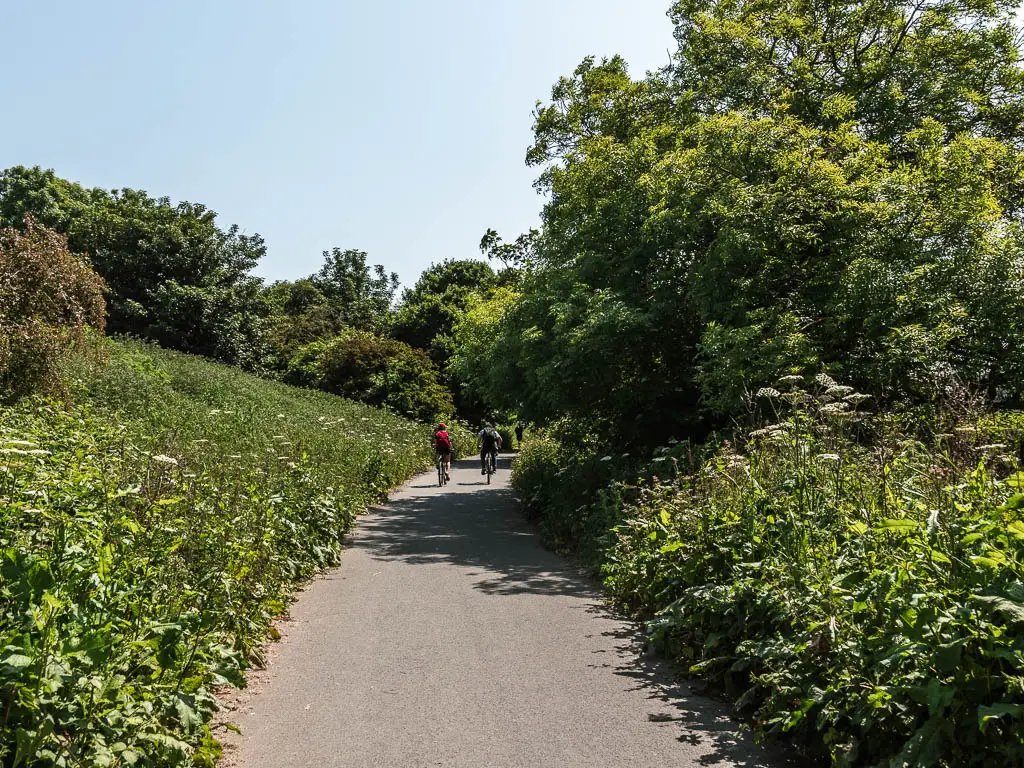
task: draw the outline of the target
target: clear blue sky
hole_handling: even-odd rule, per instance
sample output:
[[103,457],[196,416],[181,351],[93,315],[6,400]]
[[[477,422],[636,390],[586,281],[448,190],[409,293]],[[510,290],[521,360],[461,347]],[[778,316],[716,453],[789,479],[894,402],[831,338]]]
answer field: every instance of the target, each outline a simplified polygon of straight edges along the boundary
[[531,138],[532,107],[586,55],[623,54],[635,76],[666,63],[674,46],[666,13],[671,0],[393,0],[387,3],[320,0],[180,0],[172,3],[135,0],[34,0],[5,4],[0,61],[6,74],[0,84],[0,166],[40,165],[87,186],[142,188],[155,195],[201,202],[218,211],[221,225],[237,224],[266,238],[269,254],[257,273],[272,279],[301,277],[319,268],[322,250],[334,246],[363,249],[410,285],[430,263],[449,257],[478,257],[479,237],[491,226],[508,239],[536,224],[542,201],[531,186],[536,173],[522,162]]

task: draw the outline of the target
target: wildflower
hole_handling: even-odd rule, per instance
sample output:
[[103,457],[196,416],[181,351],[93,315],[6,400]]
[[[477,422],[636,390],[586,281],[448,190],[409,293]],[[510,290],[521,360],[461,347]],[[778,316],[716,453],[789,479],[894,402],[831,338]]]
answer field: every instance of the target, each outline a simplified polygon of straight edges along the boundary
[[779,384],[787,385],[801,383],[805,382],[803,376],[799,375],[788,375],[780,378],[778,381]]
[[819,385],[829,388],[838,386],[838,383],[830,376],[824,373],[821,373],[815,376],[815,380]]
[[854,392],[854,388],[849,386],[842,385],[830,386],[826,391],[827,395],[835,397],[844,397]]
[[780,396],[781,394],[778,390],[770,387],[763,387],[756,392],[756,397],[761,398],[775,398]]
[[841,461],[841,456],[837,454],[831,453],[827,453],[818,455],[818,460],[823,461]]
[[845,396],[844,400],[854,405],[857,405],[865,400],[870,399],[871,395],[859,393],[855,393]]
[[17,446],[30,447],[34,446],[34,443],[28,441],[16,439],[6,440],[5,439],[4,444],[11,446]]
[[848,403],[843,401],[836,401],[838,402],[829,403],[822,406],[821,411],[826,414],[837,414],[848,410],[852,406]]
[[602,463],[603,462],[611,461],[612,460],[612,456],[608,455],[601,458]]
[[1007,445],[1003,444],[988,444],[986,445],[978,446],[975,450],[986,453],[993,454],[1007,449]]
[[178,465],[178,461],[172,457],[161,454],[152,456],[152,460],[159,463],[176,466]]

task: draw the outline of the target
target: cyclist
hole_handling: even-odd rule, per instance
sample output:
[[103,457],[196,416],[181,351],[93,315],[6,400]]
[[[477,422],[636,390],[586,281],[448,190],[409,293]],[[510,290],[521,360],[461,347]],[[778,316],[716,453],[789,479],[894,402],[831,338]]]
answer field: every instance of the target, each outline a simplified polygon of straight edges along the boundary
[[439,459],[443,462],[446,481],[450,481],[450,473],[452,449],[452,442],[444,423],[440,423],[435,431],[434,438],[435,461]]
[[495,467],[496,465],[496,454],[500,450],[502,442],[500,435],[490,423],[485,423],[484,427],[478,435],[478,447],[480,448],[481,466],[481,474],[487,474],[487,460],[493,455],[495,459]]

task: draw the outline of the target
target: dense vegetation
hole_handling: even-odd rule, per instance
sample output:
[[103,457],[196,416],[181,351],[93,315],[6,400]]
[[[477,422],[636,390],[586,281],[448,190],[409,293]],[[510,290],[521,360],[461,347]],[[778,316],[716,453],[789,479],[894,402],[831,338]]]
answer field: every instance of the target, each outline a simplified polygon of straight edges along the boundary
[[[395,410],[427,418],[452,411],[451,397],[438,383],[426,354],[353,327],[355,317],[388,319],[394,282],[380,274],[366,282],[365,254],[333,252],[310,283],[333,311],[347,305],[356,315],[335,314],[329,359],[319,368],[327,379],[310,383],[370,400],[360,359],[341,366],[341,344],[356,337],[371,345],[400,345],[412,359],[383,361],[389,411],[251,376],[235,368],[133,341],[109,341],[101,335],[107,322],[125,331],[125,282],[105,282],[91,265],[112,255],[97,247],[88,258],[72,253],[68,238],[30,216],[0,233],[0,765],[213,765],[220,749],[209,728],[217,685],[241,685],[295,583],[338,561],[341,539],[361,511],[432,460],[429,428],[396,415]],[[215,235],[211,216],[192,221],[196,208],[151,200],[142,205],[162,223],[141,222],[139,240],[123,248],[165,248],[160,258],[183,259],[176,249]],[[139,330],[160,341],[170,322],[194,322],[199,332],[174,337],[181,345],[221,356],[226,347],[202,346],[202,338],[230,339],[200,313],[179,317],[181,306],[138,301]],[[144,195],[97,195],[90,197],[106,206],[148,200]],[[273,371],[273,339],[269,334],[248,350],[270,350],[257,369]],[[136,295],[154,297],[168,285],[166,276]],[[286,292],[280,284],[267,290],[254,283],[258,295]],[[471,438],[454,425],[457,444],[470,445]],[[24,171],[62,188],[54,176]],[[249,317],[245,327],[260,330],[261,317]],[[189,288],[193,296],[219,288]],[[165,224],[169,241],[156,243]],[[120,210],[118,227],[133,213]]]
[[[669,10],[679,46],[669,67],[634,79],[621,59],[585,59],[538,107],[528,159],[546,196],[541,227],[507,242],[489,230],[480,246],[502,269],[469,259],[434,264],[396,303],[397,279],[360,250],[327,249],[319,272],[266,286],[249,272],[265,250],[260,237],[220,228],[208,208],[131,191],[91,190],[36,168],[0,172],[0,385],[6,399],[34,392],[63,395],[69,406],[26,398],[3,412],[0,476],[4,570],[1,674],[6,693],[4,723],[21,729],[9,748],[58,764],[86,749],[111,751],[110,763],[179,758],[188,743],[200,761],[217,750],[204,730],[209,686],[238,673],[293,580],[331,561],[352,514],[424,461],[424,432],[395,414],[428,421],[453,415],[534,425],[513,479],[550,542],[593,563],[619,604],[645,622],[652,642],[727,690],[763,737],[787,736],[819,760],[847,766],[1024,765],[1024,231],[1024,71],[1013,5],[1006,0],[824,1],[678,0]],[[109,346],[98,337],[102,326],[243,367],[264,380],[131,343]],[[300,395],[275,379],[384,407],[384,415],[311,390]]]
[[518,280],[474,305],[457,326],[453,368],[476,397],[544,427],[520,458],[514,479],[552,545],[576,549],[601,572],[619,604],[647,622],[652,641],[733,693],[762,736],[786,736],[841,765],[1024,765],[1024,586],[1021,499],[1024,261],[1020,200],[1024,176],[1024,75],[1012,5],[1007,2],[681,2],[669,9],[680,47],[669,67],[634,80],[621,59],[585,60],[536,111],[535,140],[527,155],[548,195],[540,229],[506,244],[491,231],[481,243],[487,252],[516,266]]
[[207,729],[215,685],[242,684],[241,673],[259,654],[272,618],[282,612],[293,583],[337,562],[340,541],[357,514],[430,460],[429,429],[398,417],[331,396],[260,380],[231,368],[137,343],[116,343],[107,346],[108,362],[77,361],[71,405],[28,399],[3,410],[0,426],[0,698],[3,716],[0,763],[118,765],[211,764],[218,750]]

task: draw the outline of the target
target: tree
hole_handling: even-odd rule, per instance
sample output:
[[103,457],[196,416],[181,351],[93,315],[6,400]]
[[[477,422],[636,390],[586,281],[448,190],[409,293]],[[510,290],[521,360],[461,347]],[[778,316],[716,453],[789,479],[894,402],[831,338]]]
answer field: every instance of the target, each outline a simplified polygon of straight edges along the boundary
[[166,198],[152,198],[143,191],[87,189],[38,168],[11,167],[0,174],[0,224],[23,228],[26,214],[66,235],[71,251],[87,254],[108,286],[108,327],[111,332],[134,334],[155,340],[162,345],[257,368],[265,351],[262,349],[263,312],[259,294],[260,280],[248,274],[266,252],[261,237],[243,235],[235,225],[224,232],[216,225],[216,214],[202,205],[185,202],[174,205]]
[[317,387],[328,392],[376,406],[386,406],[402,414],[421,421],[433,421],[450,416],[453,410],[451,394],[439,381],[439,372],[425,353],[393,339],[382,337],[367,331],[348,328],[334,339],[315,342],[299,350],[292,360],[287,379],[292,384]]
[[397,273],[387,273],[383,266],[377,264],[371,269],[367,263],[367,253],[358,250],[334,248],[323,252],[324,264],[319,272],[310,278],[314,286],[322,293],[342,324],[355,328],[366,330],[380,331],[386,327],[399,283]]
[[551,103],[538,107],[529,163],[542,167],[539,185],[549,193],[540,234],[506,246],[491,232],[483,245],[522,266],[521,296],[503,309],[503,322],[493,330],[489,359],[501,376],[484,387],[489,397],[516,397],[524,417],[539,422],[564,419],[588,425],[608,443],[649,446],[673,436],[696,435],[743,412],[749,393],[796,369],[827,369],[881,396],[929,400],[962,382],[1012,400],[1024,398],[1024,277],[1020,220],[1024,138],[1019,117],[1024,85],[1007,3],[927,2],[918,5],[732,2],[679,2],[672,8],[681,47],[673,67],[633,81],[621,60],[587,61],[553,88]]
[[474,298],[492,286],[496,280],[494,272],[488,264],[474,260],[449,260],[431,266],[421,276],[413,288],[405,291],[391,326],[392,336],[408,344],[426,351],[443,372],[452,353],[451,332]]
[[24,394],[38,388],[52,392],[62,389],[61,368],[76,347],[80,347],[87,338],[88,329],[103,332],[105,322],[104,285],[102,280],[85,260],[71,253],[63,236],[38,224],[30,216],[25,222],[25,232],[10,228],[0,228],[0,395]]

